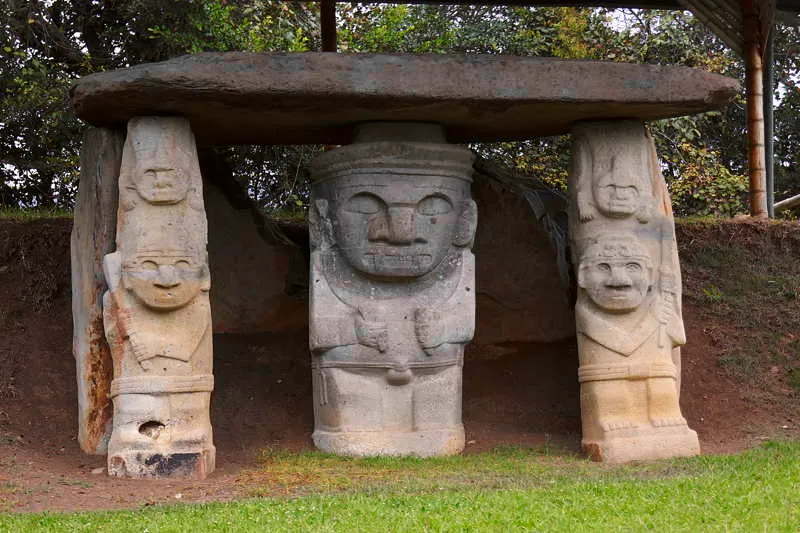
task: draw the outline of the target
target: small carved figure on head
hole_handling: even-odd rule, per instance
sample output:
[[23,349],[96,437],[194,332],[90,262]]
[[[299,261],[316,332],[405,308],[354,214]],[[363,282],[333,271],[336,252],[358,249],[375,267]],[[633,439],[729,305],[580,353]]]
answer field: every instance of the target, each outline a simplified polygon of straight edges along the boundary
[[178,203],[187,197],[189,186],[188,174],[181,168],[173,168],[166,164],[156,165],[152,164],[141,169],[134,178],[135,189],[141,198],[154,205],[166,205]]
[[634,215],[638,215],[641,221],[646,221],[649,216],[649,209],[651,204],[650,193],[646,178],[640,175],[646,171],[640,161],[631,161],[618,155],[614,155],[603,161],[595,161],[592,190],[594,201],[594,205],[603,215],[615,218],[622,218]]
[[193,135],[188,120],[175,117],[138,117],[128,122],[128,136],[125,146],[120,175],[121,197],[122,205],[125,210],[132,210],[141,199],[152,205],[175,205],[187,199],[194,209],[202,209],[202,193],[198,186],[199,169]]
[[610,313],[625,313],[633,311],[642,305],[648,293],[652,289],[654,272],[653,263],[646,249],[632,238],[622,237],[610,237],[603,239],[587,248],[581,257],[578,278],[578,284],[598,307]]
[[651,166],[646,130],[625,128],[617,130],[608,125],[603,130],[595,125],[576,131],[573,147],[574,153],[573,161],[578,210],[581,222],[587,222],[594,219],[597,213],[610,218],[625,218],[633,216],[641,223],[647,223],[652,216],[655,201],[652,183],[654,170]]

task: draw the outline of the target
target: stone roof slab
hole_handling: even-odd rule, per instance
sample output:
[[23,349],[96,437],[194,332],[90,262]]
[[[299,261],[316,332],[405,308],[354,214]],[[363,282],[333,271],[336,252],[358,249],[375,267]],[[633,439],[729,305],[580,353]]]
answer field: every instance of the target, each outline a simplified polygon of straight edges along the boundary
[[449,142],[518,140],[565,133],[577,121],[609,119],[637,119],[648,121],[713,110],[728,104],[738,91],[737,80],[686,67],[494,55],[405,55],[310,53],[200,53],[88,76],[76,81],[71,90],[72,103],[77,116],[95,126],[120,126],[133,116],[176,115],[188,117],[199,141],[220,145],[243,144],[349,144],[357,123],[383,121],[437,122],[444,126]]

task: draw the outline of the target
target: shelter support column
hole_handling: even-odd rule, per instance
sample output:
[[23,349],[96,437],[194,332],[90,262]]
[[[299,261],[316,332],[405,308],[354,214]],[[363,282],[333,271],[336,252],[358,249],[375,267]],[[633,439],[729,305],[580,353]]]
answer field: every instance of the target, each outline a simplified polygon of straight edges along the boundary
[[80,160],[80,176],[71,237],[71,259],[73,334],[73,352],[76,362],[78,401],[78,441],[82,450],[91,454],[105,454],[111,430],[112,407],[108,396],[112,378],[112,367],[110,351],[104,335],[101,302],[106,286],[102,272],[102,260],[104,255],[114,250],[119,175],[124,137],[123,132],[102,128],[89,128],[84,134]]
[[700,452],[697,434],[689,428],[679,406],[680,346],[686,342],[681,309],[681,279],[671,206],[652,140],[644,124],[635,120],[578,123],[572,130],[572,158],[569,183],[570,195],[570,234],[574,264],[577,271],[578,293],[575,311],[579,354],[579,378],[581,390],[582,446],[593,459],[610,463],[694,455]]
[[747,118],[748,158],[750,189],[750,216],[766,218],[768,216],[767,201],[767,186],[764,119],[764,94],[763,63],[766,34],[769,30],[769,26],[764,24],[763,17],[769,16],[771,22],[772,14],[761,6],[759,0],[743,0],[744,48]]
[[214,470],[215,456],[209,412],[212,387],[212,334],[209,298],[210,282],[207,253],[207,224],[203,202],[202,183],[194,138],[187,119],[171,117],[136,117],[128,122],[119,178],[119,200],[115,251],[103,257],[103,270],[108,289],[103,298],[104,327],[114,365],[109,394],[113,402],[113,425],[108,447],[109,475],[142,478],[186,478],[201,479]]

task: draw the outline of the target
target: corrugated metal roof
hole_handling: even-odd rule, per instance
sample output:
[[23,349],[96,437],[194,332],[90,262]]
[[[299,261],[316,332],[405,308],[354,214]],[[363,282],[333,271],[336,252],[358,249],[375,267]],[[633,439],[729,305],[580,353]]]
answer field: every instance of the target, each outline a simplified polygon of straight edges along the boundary
[[705,24],[732,49],[740,55],[743,55],[744,34],[743,29],[743,20],[741,2],[737,0],[679,0],[680,4],[686,9],[692,12],[699,20]]

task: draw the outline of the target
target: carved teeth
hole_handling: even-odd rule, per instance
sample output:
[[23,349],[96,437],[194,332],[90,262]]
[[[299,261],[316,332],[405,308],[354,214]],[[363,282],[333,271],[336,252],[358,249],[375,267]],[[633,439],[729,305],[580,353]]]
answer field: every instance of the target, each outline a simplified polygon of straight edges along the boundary
[[423,267],[429,265],[432,261],[432,254],[406,254],[384,253],[374,253],[365,253],[364,256],[367,260],[375,265],[390,267]]

